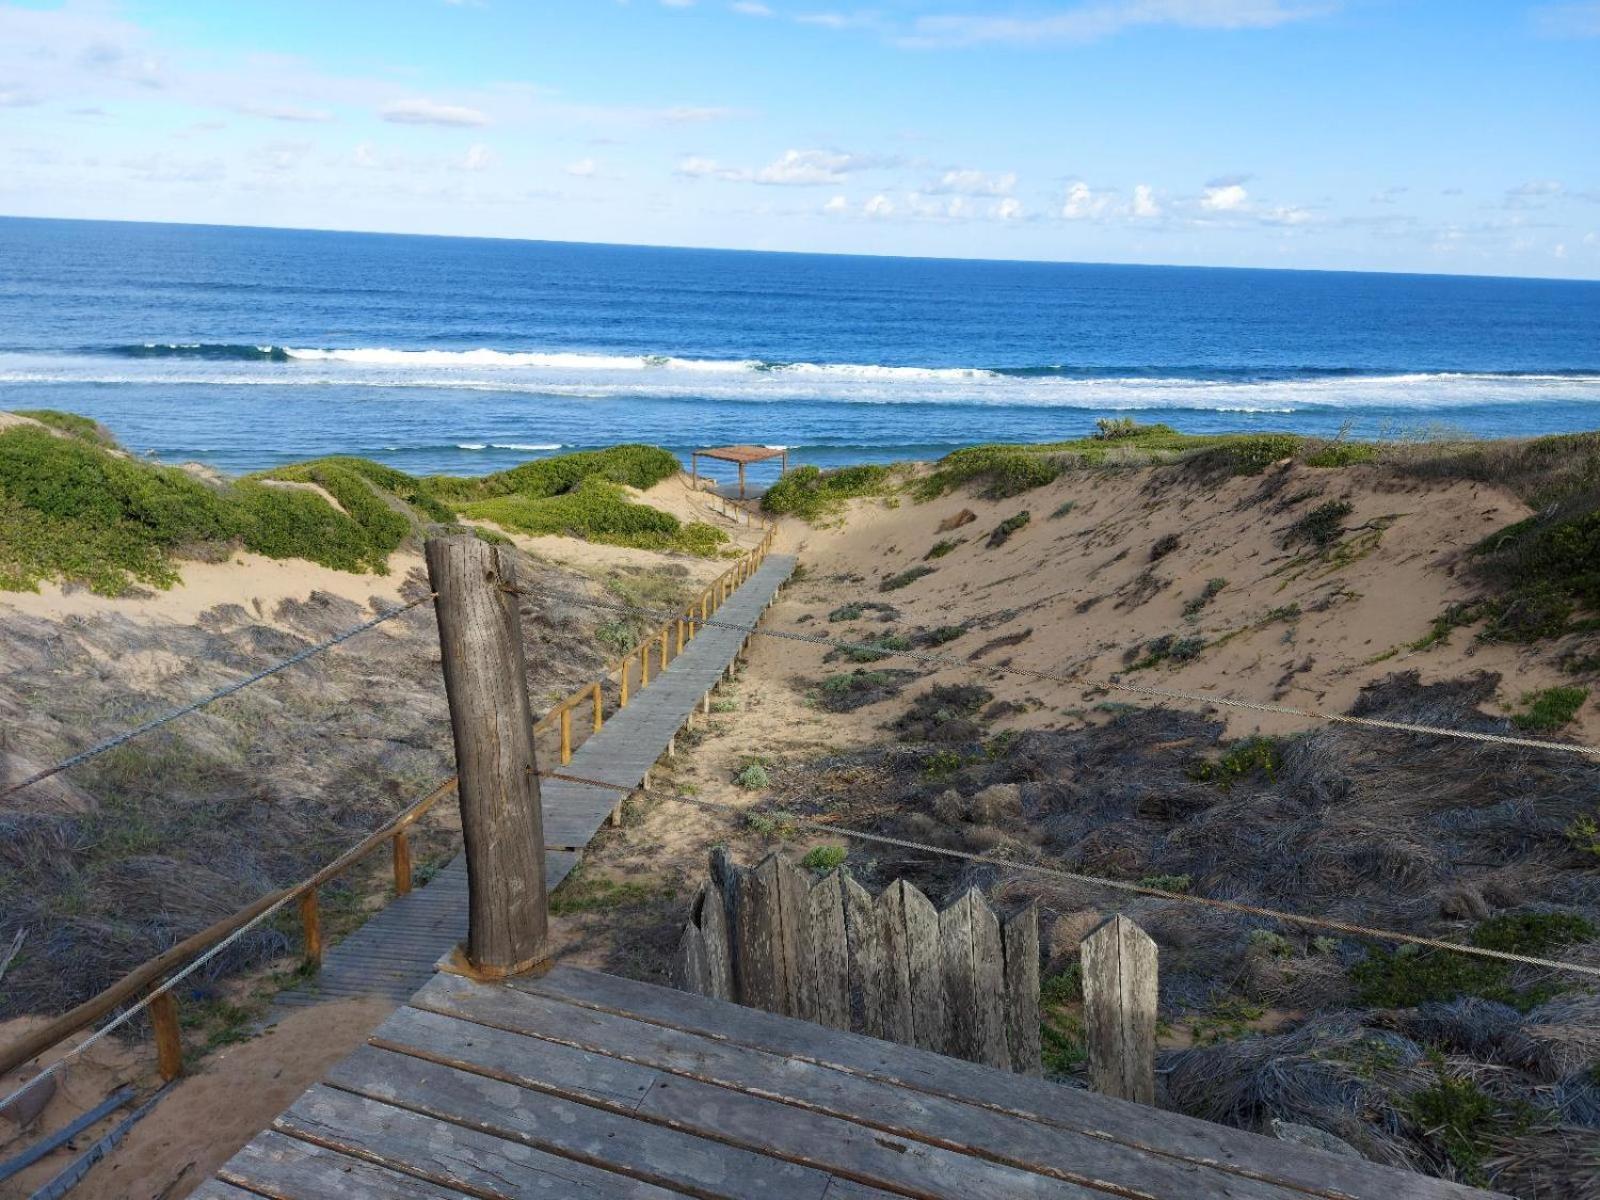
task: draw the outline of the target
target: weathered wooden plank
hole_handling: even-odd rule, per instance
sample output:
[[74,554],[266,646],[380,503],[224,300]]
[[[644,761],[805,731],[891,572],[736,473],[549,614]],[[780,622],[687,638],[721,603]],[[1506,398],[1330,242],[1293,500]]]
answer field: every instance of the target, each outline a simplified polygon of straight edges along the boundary
[[815,1020],[819,1002],[815,988],[814,957],[811,946],[808,897],[810,882],[808,874],[786,855],[779,853],[768,856],[776,865],[776,894],[777,908],[775,926],[779,951],[784,964],[781,1013],[806,1020]]
[[812,885],[807,897],[806,921],[811,961],[807,964],[813,1008],[809,1019],[833,1028],[850,1029],[850,1002],[847,933],[841,872],[833,871]]
[[[443,978],[417,997],[417,1002],[507,1034],[512,1031],[701,1082],[737,1090],[836,1117],[888,1134],[976,1156],[1087,1186],[1108,1183],[1127,1193],[1172,1198],[1225,1195],[1235,1200],[1300,1200],[1301,1192],[1138,1151],[1106,1138],[1075,1132],[948,1098],[921,1094],[886,1082],[760,1050],[726,1044],[704,1036],[581,1007],[548,997],[507,989],[491,989]],[[475,1039],[467,1063],[480,1063],[492,1071],[515,1055],[508,1047]]]
[[[209,1180],[202,1183],[193,1191],[189,1193],[190,1200],[260,1200],[259,1193],[248,1192],[233,1185],[216,1180]],[[831,1191],[828,1196],[835,1196]]]
[[[814,1169],[931,1200],[971,1200],[975,1197],[1054,1197],[1063,1200],[1107,1200],[1106,1192],[909,1139],[895,1139],[857,1123],[734,1090],[676,1077],[653,1088],[638,1109],[639,1114],[735,1147],[747,1147]],[[740,1195],[764,1194],[752,1187]]]
[[1154,1104],[1154,1060],[1157,1011],[1157,949],[1154,942],[1131,920],[1118,914],[1105,921],[1080,944],[1084,1000],[1084,1021],[1092,1087],[1102,1094],[1147,1105]]
[[1299,1147],[1164,1110],[1154,1118],[1149,1108],[1024,1076],[1007,1074],[905,1045],[781,1018],[764,1012],[565,965],[540,978],[510,980],[511,988],[551,997],[728,1042],[879,1079],[922,1092],[970,1102],[1070,1130],[1085,1132],[1158,1154],[1266,1180],[1280,1180],[1317,1196],[1385,1200],[1401,1195],[1420,1200],[1484,1200],[1481,1190]]
[[[321,1086],[311,1089],[276,1124],[291,1139],[310,1139],[342,1154],[416,1174],[447,1195],[459,1195],[461,1190],[508,1200],[578,1197],[588,1200],[661,1200],[676,1193],[612,1172],[463,1125],[446,1122],[349,1093]],[[325,1166],[311,1177],[325,1185],[340,1178]],[[321,1200],[331,1191],[311,1192],[305,1200]],[[330,1194],[368,1195],[359,1188]],[[439,1196],[438,1189],[417,1195]]]
[[882,967],[875,996],[877,1003],[876,1017],[867,1024],[886,1040],[905,1045],[915,1044],[914,1012],[906,915],[906,884],[897,882],[879,894],[875,902]]
[[1033,1075],[1042,1074],[1040,1022],[1038,908],[1031,904],[1010,918],[1001,929],[1005,966],[1005,1017],[1007,1042],[1013,1071]]
[[780,941],[777,857],[770,856],[756,867],[738,873],[735,879],[734,937],[738,1000],[745,1005],[781,1014],[788,997],[787,963]]
[[885,1037],[883,1025],[884,958],[876,911],[872,897],[847,871],[841,871],[843,899],[849,953],[848,976],[853,1024],[875,1037]]
[[706,941],[699,925],[700,914],[706,903],[708,885],[703,885],[691,903],[690,918],[686,925],[672,965],[672,985],[678,989],[702,995],[716,996],[709,968]]
[[[453,1065],[473,1064],[477,1067],[498,1070],[515,1082],[536,1081],[561,1090],[566,1094],[623,1109],[633,1109],[659,1076],[656,1071],[610,1056],[549,1040],[540,1041],[516,1032],[482,1023],[463,1021],[435,1004],[429,1011],[406,1007],[392,1015],[371,1035],[370,1043],[384,1048]],[[424,994],[458,994],[475,986],[457,976],[441,975],[437,984],[424,989]]]
[[[211,1193],[220,1196],[270,1196],[278,1200],[322,1200],[330,1195],[359,1196],[366,1200],[450,1200],[461,1195],[458,1190],[401,1173],[365,1159],[270,1130],[253,1139],[217,1172],[227,1192]],[[203,1188],[190,1195],[207,1196]]]
[[885,993],[892,1007],[885,1008],[884,1027],[891,1039],[941,1053],[946,1039],[938,911],[916,888],[900,879],[880,894],[878,904],[887,970]]
[[635,1120],[631,1116],[493,1078],[372,1047],[363,1047],[329,1073],[328,1082],[338,1088],[558,1155],[606,1165],[608,1170],[665,1187],[731,1197],[758,1195],[791,1200],[819,1197],[828,1179],[824,1173],[745,1150],[716,1144],[674,1129]]
[[939,916],[940,953],[946,1033],[945,1053],[1005,1070],[1011,1066],[1005,1035],[1004,1000],[1004,966],[998,920],[979,890],[971,887]]
[[702,993],[717,999],[732,1000],[735,994],[734,987],[733,949],[731,944],[727,911],[727,896],[722,878],[717,875],[714,862],[713,876],[704,893],[697,915],[705,949],[707,989]]

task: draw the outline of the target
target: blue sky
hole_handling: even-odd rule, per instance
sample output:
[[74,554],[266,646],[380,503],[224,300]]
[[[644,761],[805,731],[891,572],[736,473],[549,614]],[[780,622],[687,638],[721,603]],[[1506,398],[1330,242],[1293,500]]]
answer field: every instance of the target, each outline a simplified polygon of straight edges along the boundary
[[1530,4],[1496,0],[880,0],[866,8],[825,0],[271,0],[72,0],[0,5],[0,212],[16,215],[115,218],[861,253],[1600,277],[1600,0]]

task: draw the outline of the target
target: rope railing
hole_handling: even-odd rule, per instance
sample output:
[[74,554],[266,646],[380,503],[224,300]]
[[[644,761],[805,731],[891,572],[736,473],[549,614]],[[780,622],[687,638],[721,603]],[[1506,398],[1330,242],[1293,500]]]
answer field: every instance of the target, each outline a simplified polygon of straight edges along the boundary
[[[261,898],[139,965],[110,987],[33,1032],[0,1049],[0,1075],[5,1074],[135,998],[140,997],[100,1029],[0,1103],[0,1108],[144,1010],[150,1010],[161,1063],[168,1079],[176,1074],[181,1058],[179,1023],[171,988],[240,937],[291,902],[299,902],[308,964],[319,963],[322,951],[316,897],[318,889],[387,841],[392,843],[395,893],[404,896],[413,885],[408,828],[458,785],[454,775],[303,881]],[[436,598],[431,591],[189,703],[170,710],[34,774],[0,792],[0,800],[272,676]],[[761,541],[707,586],[681,616],[676,613],[641,646],[640,687],[649,684],[648,656],[659,640],[662,670],[669,663],[670,634],[678,632],[677,652],[709,622],[710,615],[758,569],[773,545],[776,529],[769,523]],[[559,720],[561,731],[560,761],[564,766],[571,758],[571,713],[574,707],[593,698],[593,730],[598,732],[604,721],[601,679],[620,672],[621,705],[627,705],[629,671],[637,652],[630,652],[601,675],[554,705],[532,723],[535,731]]]
[[[946,848],[919,841],[870,832],[786,812],[783,819],[793,826],[850,839],[1085,885],[1291,923],[1307,928],[1328,930],[1349,935],[1406,944],[1600,978],[1600,967],[1493,949],[1334,919],[1182,892],[1020,860]],[[645,797],[682,804],[744,820],[750,809],[641,785],[634,792]],[[615,784],[562,772],[547,772],[540,777],[615,791]]]

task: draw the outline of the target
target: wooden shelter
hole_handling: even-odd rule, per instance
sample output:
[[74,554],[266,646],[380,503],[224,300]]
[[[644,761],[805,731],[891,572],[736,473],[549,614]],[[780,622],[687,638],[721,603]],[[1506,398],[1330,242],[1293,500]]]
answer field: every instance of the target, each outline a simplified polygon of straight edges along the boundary
[[702,457],[738,464],[739,498],[744,499],[746,495],[746,465],[781,458],[780,478],[788,469],[787,448],[749,445],[733,445],[724,447],[699,449],[691,452],[691,469],[693,484],[697,490],[699,485],[698,460]]

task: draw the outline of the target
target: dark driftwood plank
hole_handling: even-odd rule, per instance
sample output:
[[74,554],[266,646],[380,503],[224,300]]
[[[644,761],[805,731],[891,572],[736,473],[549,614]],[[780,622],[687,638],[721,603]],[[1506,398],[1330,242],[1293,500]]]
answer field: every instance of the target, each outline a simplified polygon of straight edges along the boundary
[[[982,1160],[909,1139],[895,1139],[852,1122],[729,1089],[676,1077],[658,1082],[638,1110],[640,1114],[729,1144],[748,1146],[833,1174],[935,1200],[971,1200],[975,1197],[1056,1197],[1062,1200],[1106,1200],[1106,1194],[1057,1179]],[[740,1195],[765,1195],[753,1187]]]
[[809,928],[811,992],[813,1003],[812,1021],[834,1028],[846,1029],[850,1028],[850,1004],[847,937],[841,872],[833,871],[812,886],[807,897],[807,924]]
[[1113,916],[1082,941],[1080,949],[1084,1000],[1084,1022],[1092,1085],[1098,1093],[1144,1104],[1154,1104],[1154,1067],[1158,955],[1156,944],[1137,924],[1120,914]]
[[[550,997],[505,989],[485,989],[443,977],[416,1000],[469,1021],[520,1032],[678,1075],[825,1113],[893,1136],[965,1153],[1088,1186],[1107,1181],[1128,1193],[1175,1198],[1225,1195],[1241,1200],[1295,1200],[1304,1193],[1127,1148],[1116,1142],[945,1098],[915,1093],[895,1085],[763,1051],[717,1042],[700,1035],[577,1006]],[[474,1056],[491,1068],[512,1053],[475,1038]],[[782,1115],[772,1118],[781,1124],[794,1118]]]
[[718,999],[730,1000],[734,998],[734,984],[732,950],[729,935],[725,896],[720,882],[714,879],[705,889],[698,907],[698,924],[702,932],[705,967],[706,990],[701,993]]
[[1081,1131],[1174,1158],[1217,1166],[1266,1180],[1280,1180],[1315,1195],[1376,1200],[1484,1200],[1485,1192],[1444,1181],[1287,1144],[1174,1113],[1162,1112],[1027,1077],[1003,1073],[895,1043],[778,1018],[767,1013],[577,968],[561,967],[538,979],[514,979],[511,987],[706,1035],[719,1040],[822,1064],[1016,1114],[1064,1129]]
[[816,1200],[827,1186],[826,1173],[716,1143],[557,1095],[372,1047],[363,1047],[329,1073],[328,1082],[335,1087],[558,1155],[593,1164],[657,1185],[719,1197],[763,1196],[779,1200]]
[[[330,1196],[358,1196],[366,1200],[452,1200],[462,1194],[459,1190],[423,1180],[353,1156],[273,1131],[264,1132],[243,1148],[218,1171],[228,1190],[216,1196],[266,1195],[284,1200],[322,1200]],[[253,1190],[248,1193],[234,1189],[233,1184]],[[204,1189],[191,1195],[205,1196]]]
[[815,992],[814,956],[811,947],[808,903],[809,881],[807,874],[784,854],[771,854],[766,861],[775,864],[777,907],[774,923],[779,953],[784,963],[782,975],[786,985],[780,994],[781,1006],[777,1011],[806,1020],[814,1020],[818,1004]]
[[849,946],[848,986],[859,1007],[859,1027],[872,1037],[884,1037],[884,958],[874,902],[870,894],[847,873],[841,872],[845,919]]
[[1013,1071],[1037,1076],[1041,1074],[1041,1039],[1039,1017],[1039,947],[1037,906],[1030,905],[1007,921],[1002,928],[1005,963],[1005,1016],[1007,1040]]
[[737,993],[742,1004],[773,1012],[782,1012],[788,996],[787,963],[780,940],[777,858],[770,857],[756,867],[739,873],[735,880],[734,935]]
[[[443,1122],[363,1097],[325,1087],[312,1088],[276,1125],[293,1139],[313,1139],[353,1156],[393,1165],[430,1180],[429,1190],[414,1193],[419,1198],[458,1194],[458,1188],[514,1200],[575,1197],[584,1200],[663,1200],[677,1193],[458,1124]],[[341,1178],[326,1166],[311,1178],[324,1182]],[[308,1191],[305,1200],[321,1200],[329,1191]],[[367,1196],[360,1188],[344,1194]],[[408,1200],[413,1193],[396,1193]]]

